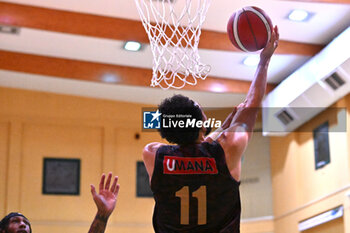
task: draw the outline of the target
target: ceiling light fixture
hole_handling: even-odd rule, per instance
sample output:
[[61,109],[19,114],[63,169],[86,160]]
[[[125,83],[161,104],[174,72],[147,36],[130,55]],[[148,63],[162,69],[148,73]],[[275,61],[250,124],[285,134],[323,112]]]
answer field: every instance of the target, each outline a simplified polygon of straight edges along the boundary
[[141,43],[134,41],[128,41],[124,44],[123,48],[128,51],[133,51],[135,52],[140,50],[141,48]]
[[312,14],[304,10],[296,9],[294,10],[293,10],[289,13],[288,18],[289,20],[294,21],[300,22],[304,22],[310,19],[311,15]]
[[243,60],[243,64],[247,66],[257,66],[260,60],[260,59],[259,55],[252,55],[247,57]]
[[119,77],[115,75],[110,73],[107,73],[103,75],[101,79],[103,82],[108,83],[116,83],[120,82],[120,78]]
[[227,88],[223,85],[219,83],[215,83],[210,86],[210,91],[218,93],[222,93],[227,91]]

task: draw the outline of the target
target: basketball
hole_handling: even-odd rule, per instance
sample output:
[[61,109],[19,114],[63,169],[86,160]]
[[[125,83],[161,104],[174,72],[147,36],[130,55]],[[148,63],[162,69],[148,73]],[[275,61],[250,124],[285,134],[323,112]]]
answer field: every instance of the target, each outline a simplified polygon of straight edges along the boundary
[[230,40],[235,47],[243,51],[248,52],[252,52],[260,50],[264,48],[270,39],[273,28],[271,19],[263,10],[257,7],[253,6],[249,6],[241,9],[233,13],[228,22],[227,28],[227,32]]

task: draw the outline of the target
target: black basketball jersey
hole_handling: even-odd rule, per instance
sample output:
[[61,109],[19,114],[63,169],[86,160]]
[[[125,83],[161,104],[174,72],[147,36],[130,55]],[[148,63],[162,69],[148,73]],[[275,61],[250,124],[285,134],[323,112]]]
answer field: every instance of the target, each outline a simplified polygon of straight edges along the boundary
[[219,143],[215,142],[211,143],[203,143],[183,147],[166,145],[159,148],[156,153],[155,164],[151,182],[151,187],[156,202],[153,217],[153,225],[156,233],[240,233],[240,219],[241,209],[239,191],[239,183],[231,175],[226,164],[225,155],[223,150]]

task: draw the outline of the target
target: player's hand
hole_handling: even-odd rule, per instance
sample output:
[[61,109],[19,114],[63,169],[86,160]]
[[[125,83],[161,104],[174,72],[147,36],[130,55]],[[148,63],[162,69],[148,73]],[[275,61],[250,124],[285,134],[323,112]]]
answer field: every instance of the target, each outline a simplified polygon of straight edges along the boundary
[[279,35],[278,28],[276,25],[273,29],[272,34],[270,40],[267,44],[265,48],[262,51],[260,55],[260,59],[270,59],[278,45],[279,39]]
[[117,184],[118,178],[119,177],[115,176],[111,188],[110,185],[112,177],[111,171],[108,175],[106,183],[105,182],[105,174],[102,175],[101,178],[99,186],[99,193],[96,193],[95,186],[91,184],[91,191],[93,198],[98,210],[97,215],[102,218],[108,218],[113,211],[115,207],[116,204],[120,186]]

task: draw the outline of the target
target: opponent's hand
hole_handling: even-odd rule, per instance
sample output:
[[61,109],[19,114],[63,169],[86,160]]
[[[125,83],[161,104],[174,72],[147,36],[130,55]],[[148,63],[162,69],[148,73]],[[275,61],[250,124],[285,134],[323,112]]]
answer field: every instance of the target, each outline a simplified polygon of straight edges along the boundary
[[270,40],[267,44],[265,48],[262,51],[260,55],[260,59],[270,59],[271,57],[278,45],[279,39],[279,35],[278,28],[276,25],[273,29],[272,34]]
[[224,130],[230,127],[232,120],[237,111],[237,107],[234,107],[230,114],[227,117],[221,127]]
[[116,204],[120,186],[117,184],[118,180],[117,176],[114,177],[114,180],[112,185],[110,188],[110,185],[112,177],[111,171],[108,175],[107,180],[105,185],[105,174],[102,175],[101,178],[99,186],[99,192],[97,195],[95,188],[95,186],[91,184],[91,191],[93,198],[98,210],[97,215],[102,218],[108,218],[113,211],[115,207]]

